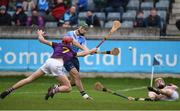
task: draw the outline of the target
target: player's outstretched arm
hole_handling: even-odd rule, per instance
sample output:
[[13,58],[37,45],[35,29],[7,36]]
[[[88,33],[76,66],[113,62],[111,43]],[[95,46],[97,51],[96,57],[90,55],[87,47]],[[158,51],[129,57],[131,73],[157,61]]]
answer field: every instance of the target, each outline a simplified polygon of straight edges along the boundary
[[171,85],[170,83],[171,87],[175,90],[178,90],[179,89],[177,85],[171,83]]
[[97,48],[94,48],[88,51],[84,51],[78,52],[76,56],[78,57],[83,56],[84,56],[95,53],[96,51],[97,53]]
[[89,50],[86,46],[82,45],[79,44],[81,43],[79,43],[74,40],[73,40],[72,44],[84,51],[89,51]]
[[52,42],[49,41],[44,38],[44,36],[45,32],[41,30],[37,30],[38,38],[38,40],[42,43],[47,45],[52,46]]

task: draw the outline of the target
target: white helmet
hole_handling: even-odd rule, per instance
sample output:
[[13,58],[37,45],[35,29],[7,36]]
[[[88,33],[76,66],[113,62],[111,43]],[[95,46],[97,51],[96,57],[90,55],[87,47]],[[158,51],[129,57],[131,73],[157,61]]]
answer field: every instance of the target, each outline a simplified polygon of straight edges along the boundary
[[156,78],[154,82],[156,88],[157,88],[161,89],[165,87],[165,83],[163,79],[161,78]]

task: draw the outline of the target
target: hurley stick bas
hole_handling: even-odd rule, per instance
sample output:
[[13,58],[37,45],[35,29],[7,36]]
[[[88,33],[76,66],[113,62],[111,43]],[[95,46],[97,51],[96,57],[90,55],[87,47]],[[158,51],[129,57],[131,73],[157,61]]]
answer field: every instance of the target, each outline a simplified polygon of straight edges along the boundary
[[101,41],[96,47],[97,48],[99,48],[102,43],[107,39],[119,28],[120,28],[121,24],[119,21],[115,21],[114,20],[113,25],[110,31]]
[[119,48],[113,48],[113,49],[109,51],[97,52],[94,54],[107,54],[116,56],[120,53]]

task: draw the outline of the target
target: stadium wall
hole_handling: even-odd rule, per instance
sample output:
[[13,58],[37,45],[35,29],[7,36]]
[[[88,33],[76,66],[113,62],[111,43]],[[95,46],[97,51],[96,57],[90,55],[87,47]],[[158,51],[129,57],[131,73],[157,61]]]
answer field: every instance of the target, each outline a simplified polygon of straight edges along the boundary
[[[113,33],[113,34],[109,39],[115,40],[113,39],[120,40],[118,39],[125,40],[159,40],[160,38],[159,34],[160,36],[159,30],[158,28],[154,28],[148,27],[150,28],[122,28]],[[35,27],[23,27],[10,26],[12,27],[6,26],[1,26],[0,29],[0,39],[21,39],[36,39],[37,37],[36,30],[38,29]],[[47,35],[46,34],[46,38],[53,39],[58,39],[65,35],[68,32],[66,31],[74,30],[74,28],[46,28],[42,29],[45,30]],[[90,28],[87,33],[86,35],[87,39],[95,40],[104,38],[101,36],[105,36],[111,30],[107,28]],[[165,38],[167,38],[166,36]],[[175,38],[177,38],[176,36]]]
[[[91,55],[83,58],[83,57],[80,58],[81,70],[83,72],[113,72],[121,73],[126,72],[140,73],[138,72],[146,73],[150,73],[152,67],[153,59],[156,55],[158,61],[160,62],[160,66],[155,66],[156,68],[155,72],[164,73],[173,73],[177,74],[180,73],[180,41],[172,41],[146,40],[138,40],[134,41],[126,40],[122,41],[118,40],[107,40],[100,48],[101,51],[110,50],[116,47],[120,49],[120,53],[118,56],[102,55]],[[32,71],[40,67],[51,54],[52,50],[50,47],[40,43],[38,40],[28,39],[0,39],[0,71]],[[99,42],[99,40],[88,40],[88,47],[91,48],[95,47]],[[129,49],[130,46],[133,49]],[[57,40],[52,40],[57,42]]]

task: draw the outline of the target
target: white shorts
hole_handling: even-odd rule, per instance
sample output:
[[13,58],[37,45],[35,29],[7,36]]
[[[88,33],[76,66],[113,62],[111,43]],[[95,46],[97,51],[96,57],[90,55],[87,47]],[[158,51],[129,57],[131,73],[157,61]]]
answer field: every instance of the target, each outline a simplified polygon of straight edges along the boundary
[[174,91],[171,97],[174,101],[175,100],[179,99],[179,95],[177,91]]
[[173,101],[178,100],[179,99],[179,95],[177,91],[173,91],[172,95],[170,96],[172,97],[168,97],[166,96],[161,98],[160,100]]
[[44,73],[49,74],[53,76],[56,76],[65,75],[65,69],[63,65],[64,64],[63,59],[60,59],[50,58],[47,60],[46,61],[40,68]]

